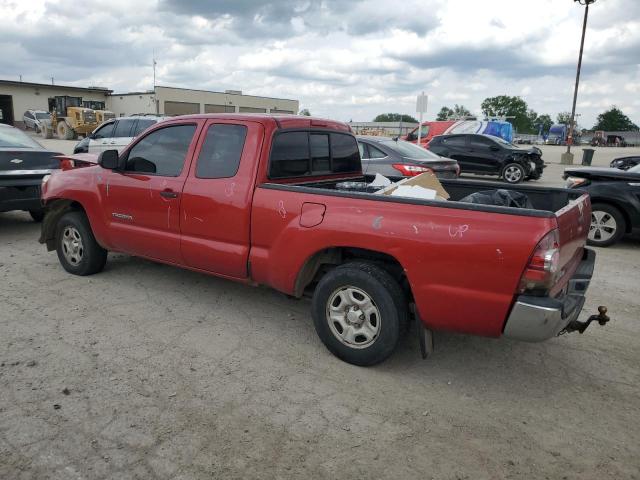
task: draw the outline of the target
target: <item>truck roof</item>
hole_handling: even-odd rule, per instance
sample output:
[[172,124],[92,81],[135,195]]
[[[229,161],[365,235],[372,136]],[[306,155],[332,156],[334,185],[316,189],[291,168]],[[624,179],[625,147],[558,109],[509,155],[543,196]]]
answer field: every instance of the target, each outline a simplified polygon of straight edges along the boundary
[[303,116],[290,114],[246,113],[217,113],[215,114],[199,114],[185,115],[177,117],[171,117],[172,119],[181,118],[206,119],[235,120],[260,122],[263,123],[272,122],[276,124],[278,128],[326,128],[348,132],[352,131],[349,125],[343,122],[316,117]]

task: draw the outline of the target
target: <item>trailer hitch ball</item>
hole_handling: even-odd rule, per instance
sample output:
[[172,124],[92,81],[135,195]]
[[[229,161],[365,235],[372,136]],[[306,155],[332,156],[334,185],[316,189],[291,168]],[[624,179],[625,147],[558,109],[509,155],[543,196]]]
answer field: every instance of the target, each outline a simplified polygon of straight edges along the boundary
[[608,308],[604,306],[598,306],[598,314],[593,315],[588,318],[586,322],[582,322],[575,320],[570,323],[562,333],[569,332],[577,331],[582,334],[588,327],[592,322],[597,321],[599,325],[603,326],[611,320],[607,314]]

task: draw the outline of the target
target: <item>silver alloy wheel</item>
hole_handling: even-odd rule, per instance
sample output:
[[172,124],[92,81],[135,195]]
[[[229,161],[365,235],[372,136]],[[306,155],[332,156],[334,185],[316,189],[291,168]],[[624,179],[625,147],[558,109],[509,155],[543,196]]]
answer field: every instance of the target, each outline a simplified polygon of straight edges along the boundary
[[614,217],[607,212],[598,210],[592,212],[590,229],[588,235],[589,240],[596,242],[605,242],[611,239],[616,234],[617,228],[617,223]]
[[381,318],[379,310],[369,295],[361,289],[350,286],[344,286],[334,291],[327,302],[326,317],[331,331],[340,342],[351,348],[361,349],[368,347],[376,341],[381,327]]
[[522,170],[518,167],[514,165],[510,165],[505,169],[504,174],[504,178],[510,183],[517,183],[522,177]]
[[84,251],[82,239],[78,230],[72,226],[66,226],[63,232],[62,239],[62,247],[63,253],[67,261],[72,265],[76,266],[81,262]]

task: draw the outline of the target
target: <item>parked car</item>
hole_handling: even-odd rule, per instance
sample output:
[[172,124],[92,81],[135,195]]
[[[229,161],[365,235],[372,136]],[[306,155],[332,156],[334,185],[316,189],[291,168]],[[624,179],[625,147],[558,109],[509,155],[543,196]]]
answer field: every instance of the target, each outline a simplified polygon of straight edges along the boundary
[[636,165],[640,164],[640,156],[629,156],[627,157],[622,157],[614,159],[610,164],[610,168],[616,168],[622,170],[628,170]]
[[29,211],[34,221],[40,221],[44,215],[40,200],[40,187],[44,176],[49,174],[59,168],[60,160],[54,157],[61,154],[46,149],[21,130],[5,124],[0,124],[0,212],[19,210]]
[[42,197],[47,210],[40,239],[51,250],[56,250],[61,266],[73,275],[89,275],[103,270],[109,249],[234,280],[251,285],[267,285],[294,297],[312,294],[312,315],[317,333],[328,349],[342,359],[356,365],[371,365],[386,359],[393,351],[413,311],[423,340],[433,329],[534,341],[585,328],[588,323],[577,321],[593,271],[595,253],[585,247],[591,209],[588,194],[574,190],[507,185],[505,189],[526,193],[534,208],[499,207],[458,201],[474,192],[487,190],[487,182],[443,180],[450,201],[405,198],[342,187],[364,182],[356,139],[346,123],[300,116],[211,114],[176,117],[153,126],[119,153],[111,149],[98,155],[82,154],[83,161],[92,156],[98,164],[56,172],[44,180]]
[[426,172],[432,172],[439,178],[457,178],[461,169],[455,160],[444,158],[412,143],[397,139],[374,136],[357,136],[362,164],[363,173],[368,176],[378,173],[390,178],[399,177],[411,177]]
[[120,117],[108,120],[99,126],[89,135],[77,143],[74,148],[74,153],[97,153],[109,149],[115,149],[120,151],[142,132],[151,126],[169,117],[160,116],[150,114],[146,115],[138,115],[127,117]]
[[481,134],[460,134],[456,135],[444,135],[433,138],[428,146],[429,150],[441,156],[457,160],[463,173],[469,173],[485,175],[498,175],[508,183],[515,184],[524,180],[539,179],[545,167],[541,150],[536,147],[524,149],[505,141],[500,138]]
[[23,115],[23,122],[26,129],[31,129],[37,132],[41,132],[41,126],[43,122],[50,122],[51,118],[51,114],[49,112],[38,110],[26,110]]
[[590,167],[586,168],[565,168],[564,177],[569,188],[584,191],[590,194],[592,203],[591,224],[588,237],[588,243],[595,246],[607,247],[616,243],[626,234],[640,234],[640,164],[625,171],[619,169]]

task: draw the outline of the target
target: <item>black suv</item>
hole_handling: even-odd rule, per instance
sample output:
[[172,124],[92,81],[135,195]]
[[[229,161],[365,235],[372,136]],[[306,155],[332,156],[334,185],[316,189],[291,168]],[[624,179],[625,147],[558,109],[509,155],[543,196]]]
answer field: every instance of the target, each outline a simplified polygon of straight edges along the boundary
[[441,156],[451,158],[458,161],[462,173],[469,173],[487,175],[498,175],[506,182],[514,184],[526,180],[540,178],[545,167],[541,150],[536,147],[526,148],[520,148],[497,137],[479,134],[455,134],[436,136],[430,142],[426,148]]

